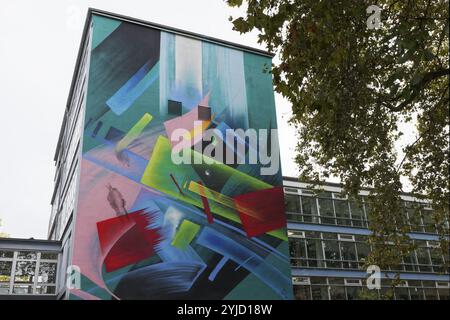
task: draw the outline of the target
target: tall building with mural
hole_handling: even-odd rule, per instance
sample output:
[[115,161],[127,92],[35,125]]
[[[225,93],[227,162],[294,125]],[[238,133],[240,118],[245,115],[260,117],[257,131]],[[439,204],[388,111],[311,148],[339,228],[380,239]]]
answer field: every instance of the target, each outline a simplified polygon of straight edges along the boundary
[[[57,167],[55,192],[52,201],[53,210],[49,227],[49,239],[61,240],[63,249],[60,270],[69,269],[69,279],[74,284],[64,293],[67,299],[293,299],[293,294],[281,172],[278,168],[270,174],[263,174],[263,164],[244,161],[252,150],[278,156],[277,137],[272,136],[256,146],[237,134],[230,140],[217,141],[217,135],[206,142],[202,135],[210,129],[221,135],[236,129],[272,132],[277,126],[271,73],[267,72],[272,56],[265,52],[188,32],[96,10],[89,10],[88,16],[55,157]],[[202,151],[219,143],[222,150],[235,161],[219,161],[208,156]],[[181,145],[172,140],[178,129],[190,136]],[[177,165],[172,158],[177,151],[191,160]],[[79,271],[80,283],[73,279]]]

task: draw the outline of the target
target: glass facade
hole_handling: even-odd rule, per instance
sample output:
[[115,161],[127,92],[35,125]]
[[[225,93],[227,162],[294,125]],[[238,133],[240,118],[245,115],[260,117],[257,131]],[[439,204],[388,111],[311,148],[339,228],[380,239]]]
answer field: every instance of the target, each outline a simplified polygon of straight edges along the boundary
[[[309,190],[299,189],[294,195],[292,187],[290,191],[286,192],[285,203],[288,221],[293,222],[318,223],[318,224],[351,227],[368,228],[368,222],[367,213],[369,204],[366,196],[361,196],[360,199],[350,200],[340,198],[340,194],[336,192],[330,192],[324,191],[317,194]],[[429,204],[410,201],[403,201],[404,213],[404,218],[410,232],[438,234],[432,218],[433,211]],[[448,220],[446,224],[448,229]]]
[[47,251],[17,251],[0,249],[0,295],[5,295],[9,294],[18,295],[52,295],[56,294],[56,279],[58,264],[58,253]]
[[[381,281],[381,288],[377,290],[367,290],[365,263],[371,248],[368,242],[369,230],[368,211],[370,204],[367,199],[367,192],[361,194],[359,199],[351,200],[343,198],[337,186],[324,186],[321,191],[308,190],[303,183],[285,181],[285,206],[290,229],[288,233],[289,239],[291,264],[296,275],[301,271],[302,276],[293,277],[295,299],[304,300],[335,300],[378,299],[390,291],[391,285],[390,280],[383,277]],[[449,300],[449,269],[445,269],[444,265],[449,265],[449,255],[443,255],[439,247],[439,238],[432,218],[433,210],[430,204],[423,202],[416,202],[411,196],[404,196],[403,205],[404,209],[403,216],[411,236],[411,242],[417,247],[401,264],[386,270],[382,270],[382,274],[388,272],[391,276],[399,273],[401,278],[408,277],[392,292],[392,298],[398,300]]]

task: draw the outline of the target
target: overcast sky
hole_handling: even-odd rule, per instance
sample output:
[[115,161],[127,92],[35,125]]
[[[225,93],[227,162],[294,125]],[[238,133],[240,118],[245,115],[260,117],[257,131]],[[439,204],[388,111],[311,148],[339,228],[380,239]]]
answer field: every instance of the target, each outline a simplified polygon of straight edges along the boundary
[[[85,18],[88,6],[179,28],[262,49],[257,43],[256,33],[242,35],[232,30],[232,26],[228,19],[229,15],[238,15],[241,11],[228,8],[222,0],[76,0],[2,0],[0,6],[0,135],[1,142],[0,161],[0,217],[3,225],[0,230],[18,238],[46,238],[55,170],[53,158],[80,41]],[[295,175],[297,171],[293,161],[295,142],[293,129],[286,124],[289,117],[290,105],[280,97],[276,97],[283,175]]]

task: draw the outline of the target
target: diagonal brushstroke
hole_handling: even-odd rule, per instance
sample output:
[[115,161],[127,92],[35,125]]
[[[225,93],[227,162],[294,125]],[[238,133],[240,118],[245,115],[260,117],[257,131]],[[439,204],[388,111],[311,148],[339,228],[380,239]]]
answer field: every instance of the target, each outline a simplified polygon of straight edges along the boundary
[[225,256],[250,272],[262,281],[283,299],[289,299],[292,293],[290,292],[291,284],[291,278],[276,268],[265,260],[260,256],[255,255],[255,253],[241,244],[208,226],[207,226],[202,229],[202,231],[197,238],[197,244],[205,247],[223,256]]
[[216,277],[219,272],[229,260],[229,258],[227,257],[222,257],[222,258],[210,274],[208,278],[209,281],[214,281]]
[[110,99],[105,102],[115,114],[120,116],[122,114],[131,107],[136,100],[153,84],[159,75],[159,63],[157,63],[152,67],[152,61],[148,61],[131,77]]
[[208,223],[212,224],[214,220],[209,205],[208,200],[205,195],[204,188],[200,180],[198,183],[198,184],[200,187],[200,194],[204,210],[204,213],[205,211],[207,217]]

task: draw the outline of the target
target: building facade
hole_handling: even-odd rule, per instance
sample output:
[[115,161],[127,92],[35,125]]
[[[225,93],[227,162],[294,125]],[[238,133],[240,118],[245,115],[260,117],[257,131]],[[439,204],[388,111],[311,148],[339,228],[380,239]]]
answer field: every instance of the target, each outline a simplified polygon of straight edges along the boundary
[[61,243],[58,241],[38,240],[32,239],[20,239],[0,238],[0,300],[5,299],[55,299],[57,291],[57,283],[64,280],[59,278],[58,267],[61,257]]
[[[48,238],[61,241],[64,260],[60,267],[62,273],[70,264],[78,267],[81,285],[61,292],[62,297],[72,299],[127,299],[131,298],[180,299],[292,299],[292,286],[281,171],[279,165],[272,170],[271,163],[251,163],[245,160],[251,152],[276,155],[275,163],[279,164],[278,139],[271,134],[263,143],[260,135],[257,146],[236,134],[228,141],[228,132],[236,130],[272,133],[276,128],[275,105],[271,74],[266,71],[273,57],[265,52],[207,37],[97,10],[89,10],[88,17],[55,157],[57,169]],[[173,154],[182,156],[183,162],[174,163]],[[219,153],[226,154],[227,160],[218,160]],[[207,148],[215,150],[209,156],[206,152]],[[213,132],[209,140],[204,137]]]
[[[342,198],[339,185],[327,184],[316,191],[292,178],[282,178],[280,169],[270,174],[261,174],[261,165],[241,163],[230,165],[218,162],[173,165],[169,152],[178,147],[169,139],[172,132],[181,128],[195,136],[187,147],[190,159],[205,159],[196,150],[204,151],[204,141],[196,140],[196,133],[211,127],[221,132],[228,129],[276,129],[276,117],[271,75],[266,72],[272,57],[264,52],[211,38],[97,10],[89,10],[55,155],[56,174],[47,240],[0,239],[0,298],[95,299],[203,299],[296,299],[303,300],[360,299],[367,293],[365,259],[370,251],[368,244],[367,191],[361,190],[362,206]],[[449,300],[449,273],[442,265],[449,260],[437,251],[438,237],[430,217],[431,206],[404,194],[405,218],[410,227],[409,236],[418,248],[409,259],[393,270],[382,270],[381,289],[370,292],[379,294],[387,290],[391,280],[398,272],[403,282],[395,291],[395,299]],[[251,145],[234,136],[232,141],[249,152]],[[239,149],[233,153],[233,159],[240,158]],[[275,140],[272,151],[279,148]]]

